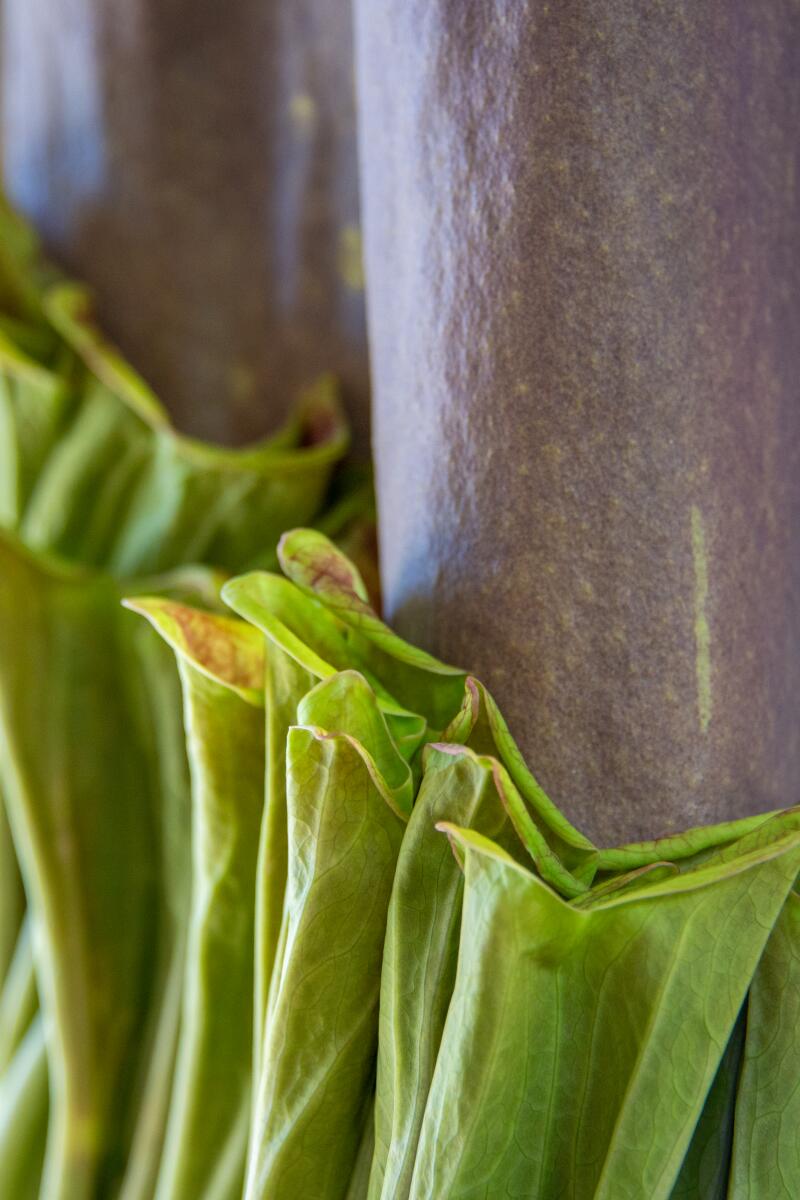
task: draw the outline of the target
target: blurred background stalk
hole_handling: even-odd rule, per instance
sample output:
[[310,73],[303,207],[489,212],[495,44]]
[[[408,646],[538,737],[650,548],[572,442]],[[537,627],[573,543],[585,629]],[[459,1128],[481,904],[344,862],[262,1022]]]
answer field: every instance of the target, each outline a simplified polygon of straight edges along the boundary
[[67,269],[90,282],[97,293],[101,323],[164,400],[181,429],[229,443],[252,439],[279,424],[295,394],[325,369],[341,378],[364,458],[367,452],[367,375],[357,176],[350,0],[77,0],[3,0],[2,55],[3,152],[6,185],[11,197],[36,223],[50,250]]

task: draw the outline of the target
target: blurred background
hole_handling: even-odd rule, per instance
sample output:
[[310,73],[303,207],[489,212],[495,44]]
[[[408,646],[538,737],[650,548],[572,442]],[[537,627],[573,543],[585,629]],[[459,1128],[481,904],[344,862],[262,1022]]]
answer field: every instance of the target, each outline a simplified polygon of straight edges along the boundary
[[357,176],[351,8],[349,0],[238,0],[234,3],[180,0],[2,0],[2,109],[5,184],[10,197],[34,220],[57,260],[96,289],[100,322],[166,403],[180,428],[200,436],[235,444],[259,436],[280,422],[297,391],[326,369],[340,377],[362,455],[367,453],[367,364]]

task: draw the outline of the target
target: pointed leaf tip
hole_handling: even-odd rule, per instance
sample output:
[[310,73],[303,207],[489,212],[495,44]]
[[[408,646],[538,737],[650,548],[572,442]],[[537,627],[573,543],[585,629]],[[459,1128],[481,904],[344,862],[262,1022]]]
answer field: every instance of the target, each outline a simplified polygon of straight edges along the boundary
[[125,598],[122,603],[127,608],[144,616],[179,655],[211,679],[236,692],[248,702],[257,706],[263,703],[265,657],[264,642],[259,632],[245,622],[232,617],[212,613],[160,597]]
[[357,609],[373,614],[367,589],[357,568],[325,535],[316,530],[300,528],[286,532],[279,541],[278,556],[283,571],[293,582],[318,594],[334,597]]

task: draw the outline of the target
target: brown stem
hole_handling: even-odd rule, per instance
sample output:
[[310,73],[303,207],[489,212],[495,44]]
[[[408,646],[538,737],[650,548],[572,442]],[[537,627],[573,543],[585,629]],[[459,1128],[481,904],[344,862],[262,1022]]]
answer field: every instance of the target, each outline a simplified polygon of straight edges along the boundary
[[800,763],[800,278],[797,132],[800,127],[800,16],[792,2],[641,5],[627,0],[510,3],[506,0],[357,0],[362,162],[382,557],[388,614],[407,635],[477,673],[493,690],[539,779],[565,811],[601,841],[644,836],[796,802]]

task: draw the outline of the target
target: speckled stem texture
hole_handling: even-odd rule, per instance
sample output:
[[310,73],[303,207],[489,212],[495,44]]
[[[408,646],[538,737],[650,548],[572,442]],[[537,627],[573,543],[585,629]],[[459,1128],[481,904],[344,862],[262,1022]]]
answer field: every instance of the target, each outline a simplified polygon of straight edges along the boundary
[[350,0],[21,0],[3,0],[2,60],[5,176],[10,195],[37,223],[58,259],[97,288],[101,322],[168,404],[179,426],[202,437],[237,443],[279,424],[296,392],[326,369],[342,378],[364,454],[367,446],[367,369],[360,252]]
[[361,164],[384,586],[390,621],[439,655],[469,666],[490,685],[534,771],[558,804],[596,839],[628,839],[798,802],[800,679],[800,218],[797,157],[800,122],[800,7],[797,2],[585,0],[357,0]]

